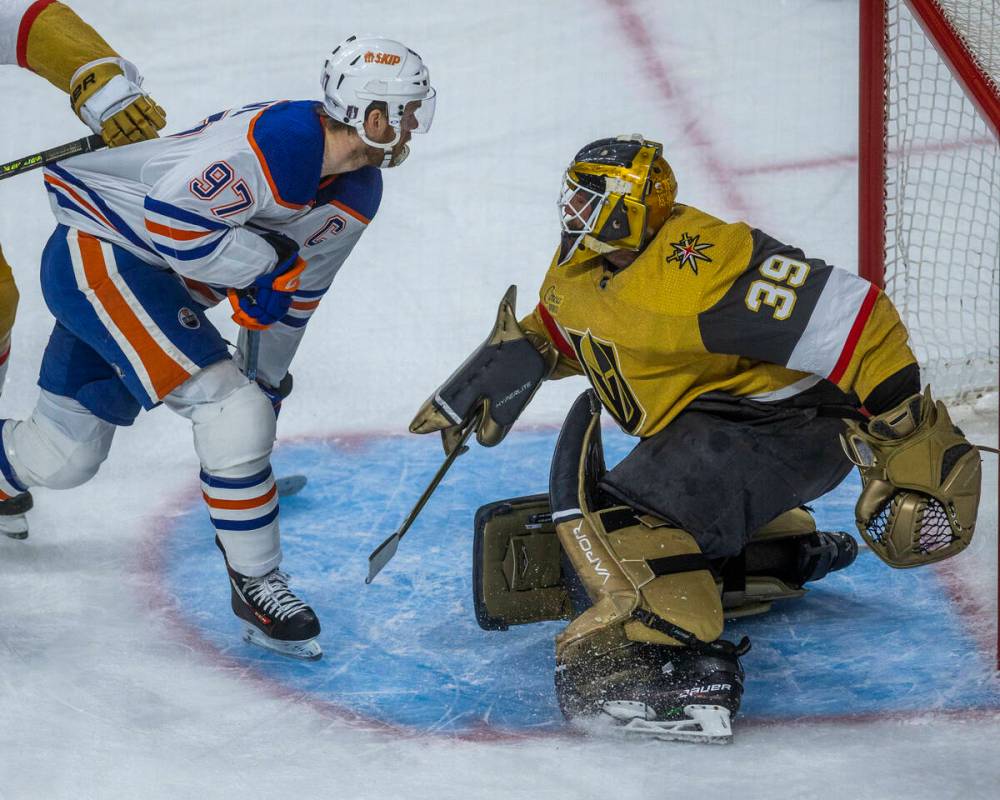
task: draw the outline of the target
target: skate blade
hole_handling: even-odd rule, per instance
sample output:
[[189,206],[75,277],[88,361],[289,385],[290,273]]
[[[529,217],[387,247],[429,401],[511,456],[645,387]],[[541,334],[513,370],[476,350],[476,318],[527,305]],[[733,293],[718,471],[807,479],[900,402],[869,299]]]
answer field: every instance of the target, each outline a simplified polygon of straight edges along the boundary
[[322,655],[322,649],[315,639],[300,641],[286,641],[278,640],[268,636],[256,628],[248,625],[244,628],[243,639],[247,642],[283,655],[302,660],[318,660]]
[[615,730],[628,738],[640,738],[667,741],[681,741],[706,744],[726,744],[732,742],[731,714],[725,707],[712,705],[688,705],[683,709],[688,719],[674,720],[657,720],[653,711],[646,704],[632,701],[606,701],[600,708],[606,719],[610,718],[616,726]]
[[28,538],[28,525],[25,516],[0,517],[0,532],[9,538],[17,540],[22,540]]

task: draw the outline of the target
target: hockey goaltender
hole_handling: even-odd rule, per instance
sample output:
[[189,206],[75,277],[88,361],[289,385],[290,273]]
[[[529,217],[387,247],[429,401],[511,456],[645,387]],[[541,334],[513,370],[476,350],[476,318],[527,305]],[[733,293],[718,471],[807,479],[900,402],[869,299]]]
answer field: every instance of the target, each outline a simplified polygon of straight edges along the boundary
[[[919,370],[896,309],[879,288],[742,223],[728,223],[676,201],[677,183],[659,144],[636,135],[602,139],[580,149],[565,173],[560,205],[562,236],[532,314],[516,320],[514,287],[504,296],[492,334],[423,405],[410,427],[416,434],[440,430],[449,453],[473,425],[481,445],[499,444],[543,380],[583,374],[592,385],[569,410],[553,455],[548,493],[490,503],[477,512],[473,579],[478,622],[486,629],[559,618],[572,620],[556,637],[556,693],[565,716],[586,725],[603,722],[640,735],[693,741],[728,742],[743,690],[741,658],[750,643],[722,640],[724,618],[766,611],[774,599],[802,596],[804,585],[853,562],[858,548],[850,534],[818,531],[805,504],[831,490],[857,465],[865,485],[856,506],[857,529],[875,553],[892,567],[914,567],[950,557],[967,546],[973,534],[981,485],[980,456],[927,389],[921,394]],[[639,443],[616,467],[605,469],[599,424],[602,406]]]

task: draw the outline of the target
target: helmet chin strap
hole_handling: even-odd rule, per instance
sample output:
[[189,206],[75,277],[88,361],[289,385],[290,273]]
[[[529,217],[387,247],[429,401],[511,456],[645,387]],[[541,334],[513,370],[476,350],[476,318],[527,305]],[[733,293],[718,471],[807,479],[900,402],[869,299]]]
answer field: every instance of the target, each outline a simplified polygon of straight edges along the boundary
[[383,159],[379,167],[383,169],[399,166],[405,160],[409,154],[409,148],[407,144],[400,148],[399,153],[394,153],[394,149],[399,142],[401,137],[401,130],[397,128],[393,128],[395,135],[392,141],[387,143],[376,142],[368,137],[364,129],[363,125],[358,125],[356,129],[361,139],[366,145],[383,151]]

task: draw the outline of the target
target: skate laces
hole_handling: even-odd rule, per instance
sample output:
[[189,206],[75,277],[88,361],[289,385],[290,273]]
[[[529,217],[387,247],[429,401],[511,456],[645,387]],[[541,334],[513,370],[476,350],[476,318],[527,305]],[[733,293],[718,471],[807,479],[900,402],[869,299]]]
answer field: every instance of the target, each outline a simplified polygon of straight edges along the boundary
[[261,609],[273,617],[283,620],[307,608],[307,604],[295,595],[288,587],[289,576],[278,569],[274,569],[269,573],[261,577],[253,578],[247,578],[243,588],[245,595],[259,605]]

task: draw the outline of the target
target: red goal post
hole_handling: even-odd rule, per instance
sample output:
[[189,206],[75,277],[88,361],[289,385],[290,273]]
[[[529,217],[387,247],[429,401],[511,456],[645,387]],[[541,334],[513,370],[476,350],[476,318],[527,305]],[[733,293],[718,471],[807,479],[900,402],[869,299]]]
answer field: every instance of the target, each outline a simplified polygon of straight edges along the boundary
[[[971,401],[1000,387],[1000,62],[1000,0],[860,0],[859,187],[859,274],[886,289],[907,325],[925,383],[931,383],[937,394],[954,402]],[[1000,628],[997,624],[997,666],[1000,670]]]
[[953,399],[974,399],[977,394],[998,388],[998,304],[1000,300],[1000,143],[1000,0],[860,0],[859,273],[887,290],[910,328],[918,358],[938,392]]

